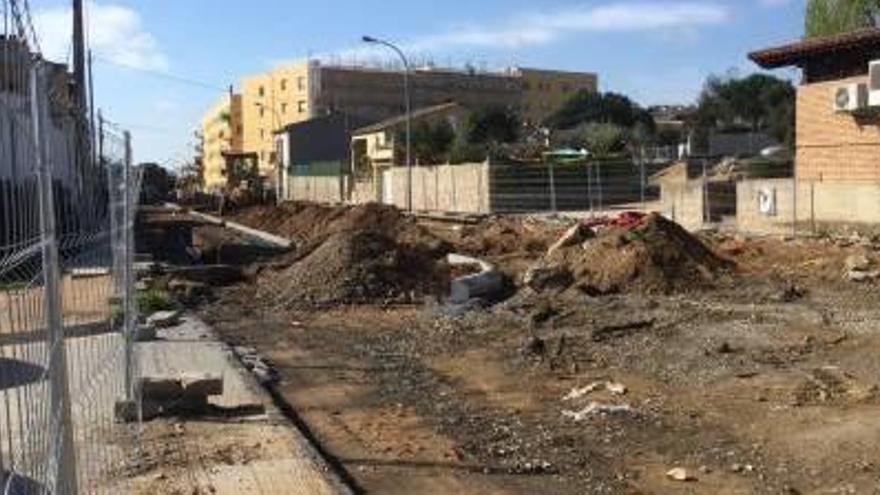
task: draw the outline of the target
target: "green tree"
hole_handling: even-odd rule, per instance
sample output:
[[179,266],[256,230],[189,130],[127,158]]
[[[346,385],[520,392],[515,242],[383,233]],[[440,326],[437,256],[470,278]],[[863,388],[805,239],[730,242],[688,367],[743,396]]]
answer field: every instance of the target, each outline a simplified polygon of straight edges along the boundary
[[512,143],[518,139],[521,123],[520,117],[507,108],[499,107],[487,107],[475,111],[469,116],[465,131],[466,141],[471,144],[486,145],[493,147],[503,143]]
[[598,93],[590,91],[579,91],[571,97],[561,109],[547,119],[546,124],[554,129],[571,129],[580,125],[593,122],[614,124],[620,127],[628,129],[633,128],[636,124],[640,124],[653,133],[654,123],[652,116],[644,109],[627,97],[616,93]]
[[592,122],[585,125],[583,129],[583,141],[589,151],[595,156],[601,158],[607,157],[614,152],[622,150],[625,144],[626,131],[621,126],[610,123],[604,123]]
[[704,139],[713,131],[741,131],[766,132],[782,143],[792,144],[794,135],[794,113],[795,89],[789,81],[763,74],[753,74],[744,78],[725,78],[713,76],[708,79],[700,96],[694,126],[698,138]]
[[880,0],[809,0],[806,10],[805,23],[805,33],[807,37],[817,37],[833,35],[868,27],[875,27],[880,13]]
[[[426,122],[422,122],[416,125],[412,131],[412,144],[413,152],[416,158],[420,163],[431,164],[439,163],[447,160],[456,136],[455,131],[451,124],[446,120],[442,120],[432,125]],[[405,142],[404,139],[398,139],[398,142]]]

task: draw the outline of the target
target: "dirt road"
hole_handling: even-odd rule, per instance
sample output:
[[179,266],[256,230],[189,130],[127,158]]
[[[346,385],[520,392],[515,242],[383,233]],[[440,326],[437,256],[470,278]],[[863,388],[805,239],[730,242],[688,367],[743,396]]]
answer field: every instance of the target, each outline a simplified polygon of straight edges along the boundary
[[[877,287],[842,279],[846,256],[870,248],[838,245],[826,241],[736,240],[710,237],[709,246],[734,258],[740,267],[737,275],[707,288],[679,293],[622,293],[594,296],[578,293],[531,294],[524,290],[498,305],[450,316],[433,305],[386,303],[293,308],[262,304],[255,283],[219,291],[218,301],[201,311],[227,341],[256,346],[274,365],[282,377],[276,389],[315,438],[366,493],[872,493],[880,489],[880,421],[877,386],[880,379]],[[466,249],[468,245],[512,271],[529,264],[529,252],[486,249],[485,243],[461,243],[462,229],[435,233]],[[675,481],[666,473],[682,467],[690,481]]]

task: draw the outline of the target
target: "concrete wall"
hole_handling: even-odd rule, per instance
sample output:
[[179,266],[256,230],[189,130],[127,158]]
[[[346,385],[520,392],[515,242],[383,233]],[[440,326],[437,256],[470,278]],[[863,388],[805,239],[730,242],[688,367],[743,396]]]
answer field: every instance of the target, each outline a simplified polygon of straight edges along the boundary
[[831,105],[835,88],[850,83],[868,83],[866,75],[846,79],[808,84],[799,87],[797,93],[796,159],[799,179],[841,180],[880,179],[880,129],[875,118],[862,118],[844,113],[835,113]]
[[[797,197],[793,195],[794,187],[792,179],[742,180],[737,186],[737,224],[739,229],[746,232],[767,233],[791,233],[794,220],[795,198],[797,206],[797,221],[799,231],[809,231],[814,228],[833,228],[845,225],[867,225],[880,223],[880,181],[818,181],[798,180]],[[759,194],[761,190],[775,194],[776,215],[767,215],[759,211]]]
[[682,225],[685,229],[693,231],[703,228],[704,224],[703,218],[704,214],[704,191],[702,179],[683,181],[670,181],[661,183],[661,196],[657,208],[662,215]]
[[[489,165],[485,163],[412,167],[413,190],[413,209],[420,210],[477,213],[489,213]],[[406,208],[406,178],[407,172],[405,167],[393,167],[384,171],[383,180],[387,185],[383,185],[382,201],[402,208]]]

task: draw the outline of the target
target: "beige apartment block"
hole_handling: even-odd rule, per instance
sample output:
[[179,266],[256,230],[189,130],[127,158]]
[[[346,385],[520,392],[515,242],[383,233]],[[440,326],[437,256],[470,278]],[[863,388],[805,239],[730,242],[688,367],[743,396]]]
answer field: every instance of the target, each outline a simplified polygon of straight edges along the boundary
[[[306,61],[278,67],[262,74],[245,77],[241,83],[241,106],[243,129],[243,151],[257,153],[261,174],[272,183],[278,173],[274,134],[288,125],[331,113],[342,113],[359,122],[378,122],[401,115],[405,112],[403,76],[399,70],[370,67],[325,65],[317,61]],[[496,72],[427,68],[418,68],[411,72],[412,106],[413,110],[454,102],[471,109],[488,106],[504,106],[520,111],[527,120],[537,123],[557,110],[578,90],[597,91],[597,76],[593,74],[517,68]]]
[[224,153],[233,152],[241,152],[243,145],[242,96],[233,94],[222,97],[204,117],[202,122],[203,152],[203,180],[205,190],[214,191],[224,187],[226,183],[225,164]]
[[515,73],[522,81],[522,93],[520,105],[520,111],[524,120],[536,124],[541,123],[562,107],[576,93],[580,91],[598,92],[598,79],[597,74],[523,68],[518,68]]

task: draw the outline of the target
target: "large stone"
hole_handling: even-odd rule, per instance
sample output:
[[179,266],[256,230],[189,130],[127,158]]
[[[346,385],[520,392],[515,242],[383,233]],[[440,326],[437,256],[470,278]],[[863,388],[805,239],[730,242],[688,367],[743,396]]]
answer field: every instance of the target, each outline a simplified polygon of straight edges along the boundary
[[176,310],[172,311],[161,311],[154,313],[147,318],[146,324],[158,328],[167,328],[176,326],[180,323],[181,312]]
[[184,396],[217,396],[223,394],[224,386],[223,376],[209,373],[183,373],[180,378],[182,385]]
[[864,254],[854,254],[847,257],[845,261],[845,267],[848,272],[854,272],[852,271],[861,272],[868,271],[872,264],[871,260]]

